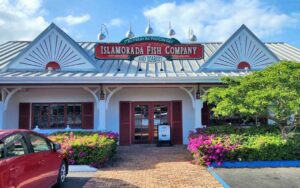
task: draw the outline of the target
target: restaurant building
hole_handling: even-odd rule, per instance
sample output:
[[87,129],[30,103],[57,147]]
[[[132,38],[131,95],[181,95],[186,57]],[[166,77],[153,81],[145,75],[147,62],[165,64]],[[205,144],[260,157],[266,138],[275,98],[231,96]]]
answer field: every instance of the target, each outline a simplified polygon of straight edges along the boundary
[[56,25],[52,24],[32,41],[10,41],[0,45],[0,129],[14,129],[18,128],[29,129],[39,128],[41,132],[51,132],[64,129],[79,130],[112,131],[120,133],[120,144],[124,145],[138,143],[155,143],[157,139],[157,124],[167,124],[171,126],[171,139],[174,144],[187,144],[189,131],[205,126],[209,126],[213,118],[208,106],[201,98],[208,88],[221,85],[220,78],[226,76],[243,76],[282,60],[300,61],[300,49],[283,42],[262,43],[244,24],[224,43],[219,42],[199,43],[194,42],[182,44],[175,38],[158,37],[150,35],[132,38],[125,38],[119,43],[76,42]]

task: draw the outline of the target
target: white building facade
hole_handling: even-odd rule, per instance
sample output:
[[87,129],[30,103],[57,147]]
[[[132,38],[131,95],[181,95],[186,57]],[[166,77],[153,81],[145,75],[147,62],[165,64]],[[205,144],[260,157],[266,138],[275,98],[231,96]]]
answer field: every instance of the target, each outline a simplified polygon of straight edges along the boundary
[[[68,128],[76,130],[112,131],[120,133],[120,144],[125,145],[139,143],[155,143],[157,139],[157,124],[167,124],[171,126],[171,139],[174,144],[187,144],[189,131],[197,129],[209,124],[210,114],[200,96],[205,93],[209,87],[221,85],[220,78],[224,76],[242,76],[282,60],[300,61],[300,49],[285,43],[262,43],[245,25],[241,26],[225,43],[199,43],[203,48],[203,57],[198,59],[163,60],[155,63],[139,62],[135,59],[127,60],[111,58],[101,59],[96,58],[96,42],[76,42],[54,24],[52,24],[32,42],[12,41],[0,45],[0,87],[1,91],[0,114],[0,129],[16,129],[20,128],[33,129],[37,127],[43,132],[51,132]],[[156,39],[165,39],[161,37]]]

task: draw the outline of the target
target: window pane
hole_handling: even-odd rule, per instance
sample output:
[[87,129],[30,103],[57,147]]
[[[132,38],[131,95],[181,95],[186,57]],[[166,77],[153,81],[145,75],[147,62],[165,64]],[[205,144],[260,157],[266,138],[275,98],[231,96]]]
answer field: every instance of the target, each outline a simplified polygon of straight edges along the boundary
[[26,144],[22,136],[23,135],[18,134],[14,134],[14,135],[8,137],[4,140],[4,144],[6,148],[6,157],[11,157],[23,155],[28,153],[28,149]]
[[74,109],[74,105],[72,104],[68,104],[67,107],[67,124],[71,126],[72,124],[73,126],[74,121],[73,117]]
[[33,149],[35,153],[43,151],[47,151],[51,150],[51,149],[48,144],[47,141],[43,138],[39,136],[31,134],[29,134],[29,138],[31,143],[33,147]]
[[49,108],[48,104],[42,104],[41,107],[41,115],[39,127],[42,128],[48,128],[48,119],[49,121],[48,112]]
[[73,128],[80,128],[81,126],[82,121],[81,118],[81,104],[75,104],[74,107],[74,123],[72,127]]
[[36,128],[34,127],[38,125],[39,127],[40,123],[39,122],[40,114],[39,114],[41,110],[40,107],[40,105],[38,104],[34,104],[33,107],[33,112],[34,118],[33,122],[34,120],[33,124],[34,123],[33,127]]

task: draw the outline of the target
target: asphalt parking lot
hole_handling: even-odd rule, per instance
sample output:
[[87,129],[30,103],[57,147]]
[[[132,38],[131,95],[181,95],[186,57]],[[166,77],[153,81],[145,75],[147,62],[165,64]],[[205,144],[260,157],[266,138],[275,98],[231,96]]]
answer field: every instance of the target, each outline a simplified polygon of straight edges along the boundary
[[214,171],[229,185],[233,188],[300,188],[300,168],[236,168],[232,169],[228,168],[215,168]]
[[70,172],[67,176],[66,182],[64,184],[63,188],[77,188],[88,187],[87,184],[87,183],[95,174],[95,172]]

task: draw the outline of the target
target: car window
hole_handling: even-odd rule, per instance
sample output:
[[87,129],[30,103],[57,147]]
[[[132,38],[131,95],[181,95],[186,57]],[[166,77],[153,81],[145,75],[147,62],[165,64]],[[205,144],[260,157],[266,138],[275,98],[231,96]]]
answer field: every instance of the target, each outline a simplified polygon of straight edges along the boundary
[[4,143],[1,142],[0,145],[0,159],[4,158]]
[[35,153],[44,151],[48,151],[51,150],[50,146],[46,140],[46,139],[43,138],[39,136],[33,134],[29,134],[29,139],[33,147],[33,149]]
[[6,148],[5,152],[5,156],[8,157],[20,156],[28,153],[28,149],[24,139],[22,135],[20,134],[15,134],[6,138],[5,137],[4,144],[5,148]]

